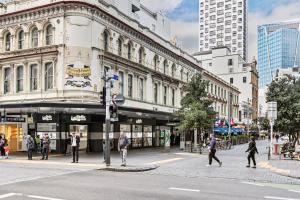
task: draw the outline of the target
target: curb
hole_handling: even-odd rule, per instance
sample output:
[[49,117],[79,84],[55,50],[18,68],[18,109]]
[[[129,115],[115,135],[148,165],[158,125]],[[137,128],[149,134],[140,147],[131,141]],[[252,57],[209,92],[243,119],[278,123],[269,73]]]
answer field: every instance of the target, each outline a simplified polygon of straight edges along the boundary
[[108,167],[107,167],[99,169],[98,170],[108,171],[119,172],[139,172],[150,171],[158,168],[160,166],[129,166],[125,167],[117,166],[110,166]]
[[300,177],[298,176],[294,176],[289,174],[283,173],[274,172],[276,173],[276,174],[290,178],[296,179],[300,179]]

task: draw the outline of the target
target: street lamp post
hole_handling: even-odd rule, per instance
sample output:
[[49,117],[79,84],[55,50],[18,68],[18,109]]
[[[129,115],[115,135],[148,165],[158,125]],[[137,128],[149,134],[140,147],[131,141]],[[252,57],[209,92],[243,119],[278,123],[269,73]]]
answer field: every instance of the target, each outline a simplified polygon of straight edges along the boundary
[[268,117],[270,121],[270,129],[271,127],[270,134],[270,158],[271,160],[273,149],[273,127],[275,120],[276,118],[277,120],[277,102],[268,102]]

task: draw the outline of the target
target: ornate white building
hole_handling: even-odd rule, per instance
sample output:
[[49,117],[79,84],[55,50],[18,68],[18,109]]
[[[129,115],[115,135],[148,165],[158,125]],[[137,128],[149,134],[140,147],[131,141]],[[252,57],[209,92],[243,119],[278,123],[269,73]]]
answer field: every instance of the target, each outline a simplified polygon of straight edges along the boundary
[[[112,126],[112,131],[116,133],[113,137],[118,137],[117,133],[122,130],[132,139],[132,148],[163,145],[165,132],[174,131],[170,123],[176,120],[172,114],[179,109],[181,99],[184,94],[182,88],[195,73],[203,73],[205,79],[235,95],[239,95],[238,89],[221,79],[201,68],[201,64],[191,56],[161,37],[148,27],[129,17],[115,7],[101,1],[92,0],[78,1],[46,0],[24,0],[20,1],[10,1],[0,6],[0,98],[1,118],[0,131],[7,135],[12,151],[25,150],[24,138],[27,134],[38,135],[51,134],[52,149],[63,153],[66,149],[66,139],[70,133],[76,132],[82,136],[82,148],[92,152],[101,150],[104,118],[104,107],[100,105],[100,93],[103,89],[104,83],[101,78],[110,68],[119,76],[119,80],[114,83],[114,92],[123,94],[126,99],[125,103],[119,107],[119,121]],[[226,95],[215,93],[211,96],[217,102],[227,103]]]

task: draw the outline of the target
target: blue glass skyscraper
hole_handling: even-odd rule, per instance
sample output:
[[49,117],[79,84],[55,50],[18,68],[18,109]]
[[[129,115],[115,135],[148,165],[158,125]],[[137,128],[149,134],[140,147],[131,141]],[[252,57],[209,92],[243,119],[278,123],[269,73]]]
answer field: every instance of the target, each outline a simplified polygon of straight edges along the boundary
[[262,88],[271,83],[273,78],[276,74],[277,70],[282,68],[299,67],[300,63],[299,32],[299,23],[280,23],[278,24],[272,24],[262,25],[258,27],[258,58],[259,80],[259,87]]

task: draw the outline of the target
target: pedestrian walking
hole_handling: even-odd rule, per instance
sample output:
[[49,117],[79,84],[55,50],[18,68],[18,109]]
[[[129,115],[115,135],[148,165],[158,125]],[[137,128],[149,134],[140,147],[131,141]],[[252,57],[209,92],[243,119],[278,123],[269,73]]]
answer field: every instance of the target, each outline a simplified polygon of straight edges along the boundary
[[74,133],[72,133],[71,141],[72,151],[73,160],[72,163],[76,163],[74,162],[78,163],[79,155],[80,138],[80,136],[79,136]]
[[30,136],[32,135],[27,135],[27,139],[26,143],[28,154],[28,160],[32,160],[32,153],[34,149],[34,141],[32,137]]
[[4,148],[5,152],[5,159],[8,159],[9,157],[9,150],[10,152],[9,147],[7,144]]
[[48,156],[50,147],[50,139],[48,134],[46,133],[42,140],[42,156],[41,160],[48,160]]
[[222,166],[222,162],[217,158],[215,154],[216,154],[216,146],[217,144],[216,139],[214,134],[212,134],[210,135],[211,139],[210,143],[208,147],[209,151],[209,164],[206,166],[211,166],[212,164],[212,159],[214,159],[218,162],[220,167]]
[[276,142],[277,144],[280,136],[279,135],[279,134],[276,134],[275,136]]
[[4,140],[2,135],[0,135],[0,150],[1,158],[3,159],[5,155],[4,146],[5,141]]
[[120,132],[120,136],[118,142],[118,150],[120,153],[120,157],[121,155],[122,162],[121,166],[124,166],[125,168],[126,165],[127,149],[130,144],[130,142],[126,135],[122,132]]
[[255,139],[252,135],[247,151],[246,149],[246,152],[249,152],[247,159],[248,159],[248,165],[245,167],[250,167],[250,159],[252,159],[253,163],[253,167],[251,168],[256,168],[255,152],[256,153],[258,154],[258,151],[256,145]]

